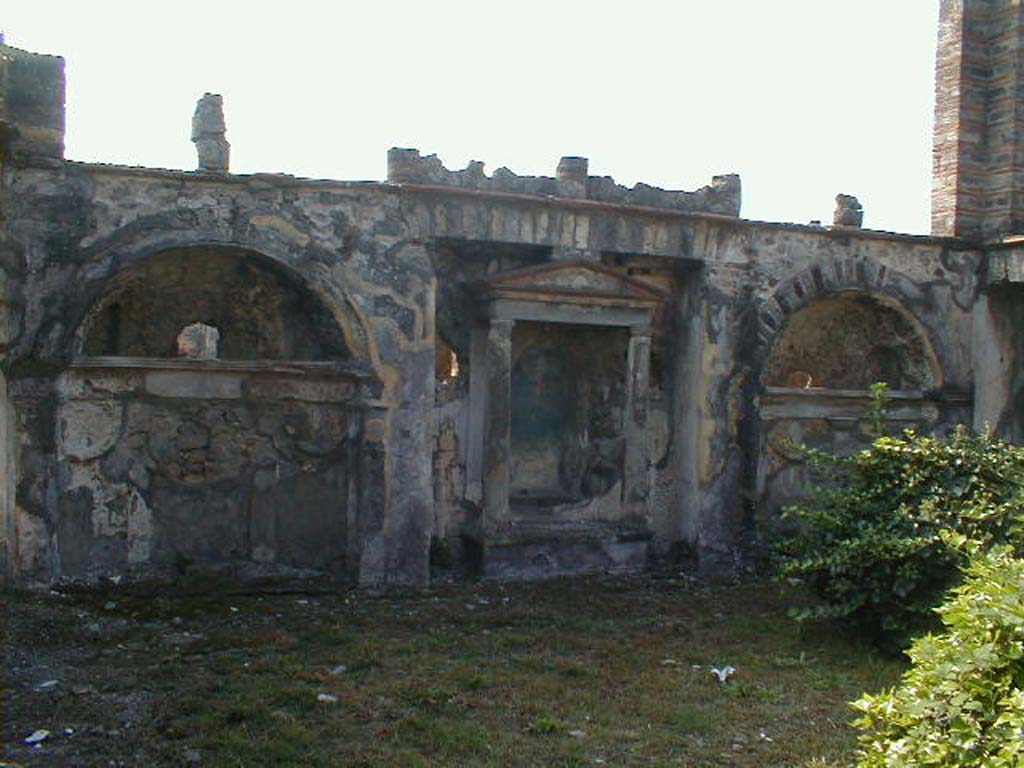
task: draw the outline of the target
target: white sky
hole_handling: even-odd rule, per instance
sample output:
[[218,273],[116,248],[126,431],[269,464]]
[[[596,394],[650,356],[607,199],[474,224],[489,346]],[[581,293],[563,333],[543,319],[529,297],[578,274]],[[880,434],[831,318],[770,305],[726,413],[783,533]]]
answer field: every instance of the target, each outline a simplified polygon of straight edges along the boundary
[[511,2],[440,0],[356,2],[183,0],[173,2],[93,0],[6,0],[0,21],[8,45],[66,57],[68,84],[67,156],[71,159],[187,169],[196,167],[189,125],[196,100],[206,91],[223,93],[233,172],[282,172],[322,178],[384,179],[387,147],[404,146],[439,155],[451,169],[481,159],[489,172],[503,165],[518,173],[552,175],[560,155],[589,156],[591,173],[678,189],[703,187],[715,173],[739,172],[743,183],[743,217],[763,220],[829,223],[837,191],[857,195],[865,207],[865,227],[926,234],[929,227],[933,74],[938,0],[630,0],[515,0]]

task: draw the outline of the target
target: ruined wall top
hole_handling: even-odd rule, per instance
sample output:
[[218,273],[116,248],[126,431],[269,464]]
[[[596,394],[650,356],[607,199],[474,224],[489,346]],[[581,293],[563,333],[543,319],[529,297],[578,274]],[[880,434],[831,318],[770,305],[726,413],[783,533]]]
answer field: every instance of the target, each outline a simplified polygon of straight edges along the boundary
[[740,176],[732,174],[714,176],[710,185],[695,191],[666,190],[641,183],[630,188],[616,184],[612,177],[588,175],[588,159],[580,157],[562,157],[555,176],[521,176],[503,167],[486,176],[483,162],[473,161],[463,170],[449,170],[436,155],[422,156],[417,149],[393,148],[388,151],[388,182],[398,184],[420,184],[453,187],[477,191],[512,193],[549,197],[569,197],[607,203],[631,205],[691,212],[712,213],[735,217],[739,215],[741,200]]
[[64,60],[59,57],[28,52],[0,43],[0,148],[5,147],[10,156],[17,160],[59,160],[64,156],[64,107],[65,93]]

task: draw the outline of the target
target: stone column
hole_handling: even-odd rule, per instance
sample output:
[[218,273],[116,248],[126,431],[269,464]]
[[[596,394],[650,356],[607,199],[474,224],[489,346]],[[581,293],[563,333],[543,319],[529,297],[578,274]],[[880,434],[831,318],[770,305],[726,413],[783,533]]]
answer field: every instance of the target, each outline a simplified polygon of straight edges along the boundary
[[14,462],[15,442],[15,427],[12,407],[7,397],[7,382],[0,369],[0,583],[12,583],[15,577],[14,568],[15,559],[14,554],[15,537],[14,518],[14,501],[16,478]]
[[633,326],[630,330],[627,363],[627,393],[623,430],[625,441],[625,459],[623,493],[624,510],[633,514],[645,513],[649,490],[648,465],[646,433],[651,344],[651,328]]
[[486,410],[484,422],[483,483],[485,529],[490,530],[501,526],[507,520],[510,473],[511,447],[511,381],[513,321],[491,319],[486,344]]
[[468,439],[466,457],[466,499],[480,505],[483,501],[483,468],[485,441],[485,425],[487,421],[487,341],[489,333],[487,327],[475,325],[471,331],[470,354],[470,363]]

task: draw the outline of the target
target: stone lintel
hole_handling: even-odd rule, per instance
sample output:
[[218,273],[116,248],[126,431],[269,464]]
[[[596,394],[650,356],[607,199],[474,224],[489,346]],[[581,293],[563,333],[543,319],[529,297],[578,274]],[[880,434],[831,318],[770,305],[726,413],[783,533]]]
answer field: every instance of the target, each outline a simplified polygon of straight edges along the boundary
[[500,299],[490,303],[490,316],[492,320],[503,321],[519,320],[540,322],[567,323],[581,325],[627,327],[648,327],[651,322],[651,309],[646,307],[612,306],[597,307],[581,303],[575,303]]

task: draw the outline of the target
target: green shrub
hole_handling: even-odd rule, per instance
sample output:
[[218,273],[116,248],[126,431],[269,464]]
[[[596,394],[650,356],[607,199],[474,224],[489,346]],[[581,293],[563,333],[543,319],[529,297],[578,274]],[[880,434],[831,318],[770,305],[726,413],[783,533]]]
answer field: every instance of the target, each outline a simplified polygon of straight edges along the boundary
[[958,581],[965,556],[942,535],[959,533],[983,549],[997,543],[1010,543],[1019,548],[1024,541],[1024,449],[960,427],[946,440],[919,435],[909,430],[898,436],[879,436],[869,448],[846,458],[821,452],[805,451],[812,468],[824,478],[811,500],[786,508],[784,515],[797,520],[796,533],[775,542],[776,576],[808,585],[820,599],[817,604],[793,611],[797,619],[838,618],[854,620],[881,639],[898,642],[935,622],[933,611],[946,591]]
[[968,577],[939,612],[946,631],[917,639],[909,652],[913,665],[896,688],[876,696],[866,695],[852,705],[863,714],[853,723],[862,731],[860,768],[919,768],[929,766],[947,768],[1009,768],[1024,765],[1024,560],[1012,557],[1004,550],[977,557],[968,570]]

